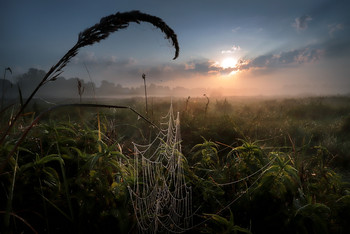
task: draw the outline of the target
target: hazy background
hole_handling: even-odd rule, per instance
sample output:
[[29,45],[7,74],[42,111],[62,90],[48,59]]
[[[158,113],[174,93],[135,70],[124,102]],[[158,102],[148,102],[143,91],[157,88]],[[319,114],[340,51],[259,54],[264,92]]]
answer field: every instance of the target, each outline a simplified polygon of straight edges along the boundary
[[[303,1],[257,0],[238,1],[208,0],[149,1],[133,0],[124,1],[108,0],[99,1],[79,0],[72,1],[64,0],[44,1],[40,0],[24,1],[13,0],[0,2],[0,67],[3,72],[6,67],[11,67],[13,74],[6,73],[6,79],[14,83],[21,81],[23,90],[28,89],[44,74],[35,71],[47,71],[54,64],[75,44],[79,32],[95,24],[103,17],[121,11],[137,10],[160,17],[177,33],[180,46],[180,57],[172,61],[174,50],[160,31],[147,23],[131,24],[127,29],[114,33],[107,39],[96,45],[83,48],[65,69],[60,81],[46,84],[62,88],[56,90],[57,94],[65,90],[77,93],[76,78],[83,80],[88,95],[91,80],[96,87],[116,87],[120,92],[139,88],[144,84],[141,75],[145,73],[148,84],[153,84],[153,89],[150,93],[157,91],[173,94],[168,90],[176,90],[183,95],[200,95],[204,92],[220,95],[290,95],[301,94],[305,95],[350,94],[350,43],[349,22],[350,2],[343,0],[332,1],[320,0]],[[107,95],[114,90],[103,89]]]

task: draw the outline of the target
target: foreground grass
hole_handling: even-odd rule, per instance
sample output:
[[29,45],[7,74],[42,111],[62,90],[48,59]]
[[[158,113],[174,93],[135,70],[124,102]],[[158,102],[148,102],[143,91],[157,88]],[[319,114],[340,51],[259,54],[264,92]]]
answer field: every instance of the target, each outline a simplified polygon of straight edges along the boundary
[[[193,187],[193,208],[196,212],[193,229],[187,231],[206,232],[299,233],[347,233],[350,229],[347,219],[350,214],[350,187],[344,172],[350,168],[349,149],[350,103],[348,97],[329,97],[325,98],[285,99],[228,99],[212,100],[208,106],[205,98],[192,99],[186,104],[186,99],[173,100],[174,109],[181,112],[181,129],[183,152],[187,160],[185,171],[188,183]],[[69,108],[51,114],[39,122],[30,132],[0,174],[0,219],[2,231],[15,233],[29,230],[41,233],[93,233],[138,232],[126,186],[134,184],[132,142],[146,143],[155,137],[157,130],[128,112],[121,110],[104,111]],[[12,133],[1,146],[0,164],[4,161],[24,129],[38,113],[28,111],[15,126]],[[155,99],[149,109],[149,116],[156,123],[169,109],[169,100]],[[138,110],[143,110],[143,100],[130,99],[121,101]],[[11,108],[2,113],[1,126],[6,126],[12,112]],[[100,139],[96,114],[100,113]]]

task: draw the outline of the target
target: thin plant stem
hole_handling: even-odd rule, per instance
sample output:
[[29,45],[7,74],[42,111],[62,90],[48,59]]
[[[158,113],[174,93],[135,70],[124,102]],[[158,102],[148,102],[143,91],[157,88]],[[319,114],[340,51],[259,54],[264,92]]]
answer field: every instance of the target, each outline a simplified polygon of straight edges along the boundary
[[7,207],[5,215],[5,227],[8,228],[10,223],[10,214],[12,211],[12,205],[14,190],[16,177],[18,165],[18,153],[17,151],[16,158],[14,167],[13,177],[10,192],[9,197],[7,203]]
[[208,106],[210,101],[209,100],[208,96],[205,94],[202,95],[205,96],[207,99],[207,101],[205,109],[205,117],[207,114]]
[[172,44],[175,48],[175,55],[173,59],[177,58],[179,54],[179,47],[176,34],[163,20],[157,17],[137,11],[131,11],[129,12],[113,14],[102,18],[100,22],[80,33],[79,34],[77,43],[49,70],[37,86],[32,92],[23,105],[12,120],[11,123],[0,139],[0,144],[2,144],[19,117],[41,87],[48,82],[56,80],[63,71],[63,68],[69,63],[71,59],[77,55],[80,48],[97,43],[106,38],[112,33],[128,27],[130,22],[139,23],[142,21],[150,23],[161,30],[165,34],[167,39],[171,40]]
[[6,67],[8,68],[5,68],[2,82],[2,90],[1,105],[0,110],[4,109],[3,108],[3,104],[5,96],[5,87],[6,73],[7,69],[12,75],[12,71],[10,67]]
[[[97,118],[98,134],[98,140],[101,141],[101,128],[100,119],[99,110],[97,113]],[[101,152],[102,152],[102,149],[101,144],[98,144],[98,151]]]
[[48,233],[50,233],[50,228],[49,224],[48,215],[47,209],[46,202],[44,198],[43,188],[41,179],[39,177],[39,180],[40,190],[43,202],[44,212],[46,218],[45,219],[47,230]]
[[[66,176],[65,169],[63,165],[62,161],[59,161],[60,165],[60,167],[62,175],[64,186],[66,197],[70,212],[71,220],[74,220],[74,215],[72,206],[71,201],[69,194],[69,191],[68,184]],[[56,141],[57,151],[60,158],[62,158],[61,151],[60,153],[60,148],[58,142],[58,133],[55,127]]]
[[145,98],[146,110],[146,115],[148,118],[148,108],[147,93],[146,80],[146,76],[143,72],[142,77],[144,81]]
[[7,156],[6,160],[0,166],[0,173],[1,173],[7,164],[9,160],[19,146],[32,128],[34,126],[39,122],[42,117],[54,110],[65,107],[84,107],[99,108],[103,108],[124,109],[128,109],[139,116],[142,119],[151,125],[159,130],[161,129],[145,117],[131,107],[127,106],[110,105],[96,104],[62,104],[64,105],[60,105],[52,107],[43,112],[34,119],[32,123],[28,126],[19,139],[16,143],[12,150]]
[[189,95],[186,101],[185,113],[186,112],[187,112],[189,100],[190,98],[190,97]]
[[[38,234],[38,233],[25,219],[12,212],[11,211],[10,215],[20,220],[21,221],[33,231],[33,233]],[[5,211],[0,211],[0,213],[5,213]]]
[[[93,95],[95,103],[97,103],[96,99],[96,95],[95,88],[93,84],[94,84],[91,77],[90,73],[85,63],[84,62],[84,66],[87,72],[92,85]],[[101,135],[100,118],[99,109],[97,109],[97,118],[98,134],[98,140],[101,141]],[[98,149],[100,153],[102,150],[101,146],[102,145],[98,144]]]
[[80,104],[82,100],[82,96],[85,90],[85,88],[82,84],[82,83],[78,78],[77,83],[77,85],[79,97]]

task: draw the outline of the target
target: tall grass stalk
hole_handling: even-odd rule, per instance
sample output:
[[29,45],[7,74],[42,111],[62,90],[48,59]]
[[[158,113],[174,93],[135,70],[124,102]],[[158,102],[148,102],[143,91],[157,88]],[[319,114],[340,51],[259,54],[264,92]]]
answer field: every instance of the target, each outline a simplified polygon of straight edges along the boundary
[[50,233],[50,228],[49,224],[48,215],[46,203],[46,200],[44,199],[44,195],[42,183],[41,179],[39,178],[40,191],[43,202],[44,213],[46,218],[45,219],[47,229],[47,233]]
[[78,78],[77,83],[77,85],[79,97],[80,104],[82,101],[82,96],[85,90],[85,88],[82,84],[82,83]]
[[160,130],[160,128],[138,112],[131,107],[127,106],[110,105],[96,104],[62,104],[64,105],[60,105],[52,107],[43,112],[40,113],[25,130],[14,146],[11,151],[7,156],[6,161],[5,159],[1,166],[0,164],[0,172],[2,172],[5,167],[12,156],[19,146],[23,141],[29,132],[41,119],[42,118],[49,113],[57,109],[67,107],[80,107],[101,108],[124,109],[128,109],[137,115],[142,119],[151,125],[159,130]]
[[22,91],[20,87],[19,83],[17,83],[18,92],[19,96],[20,105],[22,108],[24,104],[23,99]]
[[205,94],[202,95],[205,97],[206,97],[207,101],[205,108],[205,115],[207,115],[208,106],[210,101],[208,96]]
[[[98,133],[98,140],[100,143],[101,139],[101,128],[100,119],[99,110],[97,113],[97,117]],[[102,149],[100,144],[98,144],[98,151],[101,152],[102,152]]]
[[190,97],[189,95],[186,101],[185,112],[187,112],[189,102],[190,98]]
[[[68,181],[67,181],[65,169],[63,164],[63,160],[59,160],[60,167],[63,180],[64,188],[67,201],[70,212],[70,216],[71,220],[74,220],[74,215],[72,206],[71,201],[71,199],[69,193]],[[60,147],[58,142],[59,140],[59,135],[56,128],[55,127],[56,142],[57,152],[59,157],[62,158]]]
[[[33,231],[33,233],[38,234],[38,233],[25,219],[12,212],[11,211],[10,216],[12,216],[16,218],[21,221]],[[6,211],[0,211],[0,214],[6,213]]]
[[4,225],[5,223],[5,228],[9,228],[10,220],[10,215],[12,211],[12,205],[14,190],[16,177],[18,165],[18,153],[17,151],[15,162],[14,168],[12,181],[10,191],[7,202],[7,206],[5,216]]
[[1,145],[17,120],[34,96],[43,85],[50,81],[55,81],[63,71],[63,68],[69,63],[71,59],[77,55],[80,48],[97,43],[106,38],[112,33],[128,27],[130,22],[139,23],[142,21],[150,23],[162,31],[167,39],[171,40],[172,44],[175,48],[175,55],[173,59],[177,58],[179,54],[179,47],[176,34],[163,20],[158,17],[136,11],[131,11],[129,12],[112,14],[101,19],[100,22],[89,28],[79,33],[78,40],[76,44],[48,71],[41,81],[29,96],[24,104],[17,113],[11,123],[11,124],[3,134],[0,140]]
[[12,71],[10,67],[6,67],[8,68],[5,68],[3,77],[2,86],[2,92],[1,103],[0,110],[4,109],[3,108],[3,104],[5,96],[5,85],[6,75],[6,71],[9,71],[12,75]]
[[146,115],[148,118],[148,109],[147,94],[146,80],[146,76],[143,72],[142,77],[144,81],[144,85],[145,95],[145,104],[146,106],[145,105],[146,109]]
[[[90,73],[85,63],[83,63],[89,77],[90,81],[92,85],[93,95],[95,103],[97,104],[96,98],[96,94],[94,84],[91,77]],[[101,141],[101,134],[100,117],[99,110],[97,110],[97,119],[98,135],[98,140]],[[101,146],[99,143],[98,148],[99,152],[103,151],[102,150]]]

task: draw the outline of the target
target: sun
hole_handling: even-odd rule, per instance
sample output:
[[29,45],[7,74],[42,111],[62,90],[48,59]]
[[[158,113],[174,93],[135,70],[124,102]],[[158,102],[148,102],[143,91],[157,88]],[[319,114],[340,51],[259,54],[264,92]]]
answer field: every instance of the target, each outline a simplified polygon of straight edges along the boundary
[[231,76],[237,73],[238,69],[237,70],[238,59],[233,57],[226,57],[228,58],[224,58],[219,65],[223,70],[224,68],[224,73],[227,74],[223,76]]
[[221,65],[221,67],[225,69],[228,68],[235,68],[237,64],[237,62],[238,60],[234,58],[230,57],[226,57],[228,58],[223,59],[220,65]]

